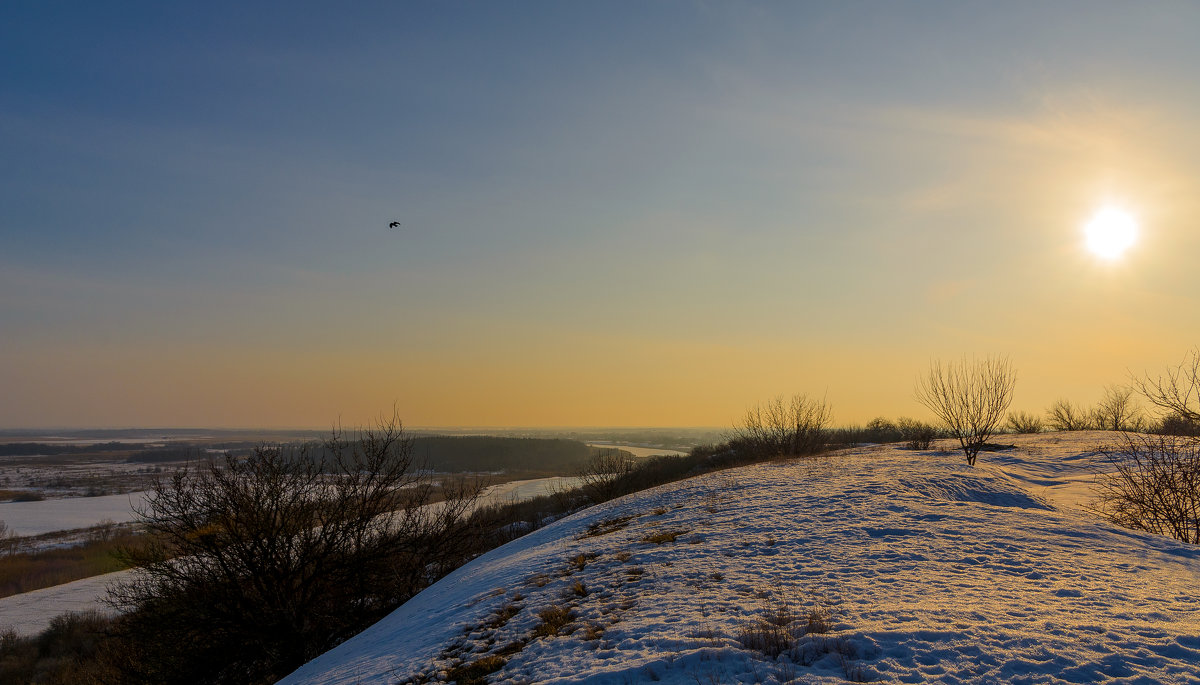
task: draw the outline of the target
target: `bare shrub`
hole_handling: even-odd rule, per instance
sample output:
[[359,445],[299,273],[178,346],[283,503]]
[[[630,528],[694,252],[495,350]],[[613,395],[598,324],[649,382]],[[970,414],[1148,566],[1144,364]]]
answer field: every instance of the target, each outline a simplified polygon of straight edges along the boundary
[[1044,425],[1041,419],[1035,415],[1024,411],[1010,412],[1005,426],[1014,433],[1023,434],[1029,434],[1040,433],[1044,430]]
[[1140,430],[1144,423],[1141,417],[1141,412],[1134,397],[1134,391],[1131,387],[1114,385],[1105,387],[1103,396],[1093,411],[1093,422],[1097,428],[1115,431]]
[[1097,477],[1098,494],[1092,509],[1114,523],[1129,528],[1167,536],[1193,544],[1200,543],[1200,440],[1175,436],[1149,435],[1126,433],[1119,444],[1100,448],[1101,470]]
[[1153,431],[1166,435],[1185,436],[1195,437],[1200,436],[1200,423],[1195,423],[1184,417],[1172,414],[1162,417],[1156,426],[1151,427]]
[[756,456],[765,457],[777,457],[813,454],[821,450],[825,443],[825,432],[831,418],[831,411],[825,401],[810,398],[803,394],[797,394],[787,400],[782,396],[753,407],[747,411],[741,425],[736,428],[733,442]]
[[8,554],[14,552],[19,544],[19,537],[15,531],[11,530],[3,520],[0,520],[0,554]]
[[1074,431],[1087,430],[1092,427],[1092,417],[1087,411],[1065,399],[1059,399],[1047,409],[1047,422],[1051,429],[1057,431]]
[[863,439],[868,442],[885,443],[895,442],[901,439],[901,432],[897,424],[884,417],[876,417],[867,423],[863,431]]
[[263,446],[247,458],[194,464],[155,485],[138,517],[153,539],[146,547],[124,549],[124,559],[139,567],[132,579],[110,590],[110,604],[130,611],[119,627],[136,642],[141,653],[125,678],[131,682],[169,681],[185,674],[190,682],[272,682],[381,618],[412,595],[471,556],[476,532],[467,517],[479,493],[478,487],[435,482],[414,463],[411,441],[395,416],[348,439],[339,430],[321,446],[294,450]]
[[938,430],[935,426],[918,420],[905,417],[901,417],[896,424],[901,434],[901,439],[905,441],[907,448],[915,450],[928,450],[938,435]]
[[628,453],[617,449],[601,449],[593,456],[579,473],[583,490],[592,502],[602,502],[612,499],[621,493],[621,480],[633,471],[634,464]]
[[1175,417],[1190,425],[1200,425],[1200,348],[1193,348],[1178,366],[1166,370],[1165,374],[1154,379],[1147,375],[1140,378],[1132,378],[1133,388],[1164,415]]
[[915,393],[917,399],[946,424],[952,437],[957,438],[967,458],[968,465],[974,465],[979,452],[988,439],[996,432],[1011,402],[1016,375],[1007,357],[986,357],[980,361],[965,359],[944,365],[939,359],[932,362],[928,374],[919,379]]

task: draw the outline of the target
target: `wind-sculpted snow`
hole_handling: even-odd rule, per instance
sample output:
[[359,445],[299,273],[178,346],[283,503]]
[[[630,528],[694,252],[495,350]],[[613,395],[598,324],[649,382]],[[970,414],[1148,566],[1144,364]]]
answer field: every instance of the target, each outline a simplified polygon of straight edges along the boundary
[[[1002,456],[985,452],[974,470],[947,453],[914,453],[890,446],[864,448],[824,458],[739,468],[661,487],[580,512],[483,556],[431,587],[376,625],[292,674],[285,683],[390,683],[487,675],[490,682],[668,683],[801,682],[1086,682],[1131,683],[1200,681],[1200,553],[1173,540],[1112,528],[1059,501],[1053,486],[1027,486],[1029,479],[1082,482],[1086,459],[1067,469],[1040,460],[1068,461],[1091,447],[1030,437]],[[787,607],[789,643],[774,656],[750,634],[768,612],[773,620]],[[826,617],[828,625],[802,624],[808,615]]]

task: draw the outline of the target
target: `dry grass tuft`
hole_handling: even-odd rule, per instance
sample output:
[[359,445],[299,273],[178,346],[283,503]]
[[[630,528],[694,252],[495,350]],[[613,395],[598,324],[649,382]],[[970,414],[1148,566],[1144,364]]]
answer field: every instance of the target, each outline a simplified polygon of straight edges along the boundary
[[640,541],[644,543],[662,544],[669,542],[673,542],[680,536],[685,534],[690,531],[684,530],[673,530],[646,534]]
[[595,537],[612,533],[627,527],[632,520],[637,517],[634,515],[628,515],[597,521],[590,525],[580,538]]
[[589,623],[584,629],[582,636],[582,639],[589,641],[599,640],[603,635],[605,631],[605,627],[594,623]]
[[507,661],[504,657],[497,655],[489,655],[469,663],[456,666],[448,670],[446,676],[447,681],[456,682],[460,685],[484,685],[487,681],[487,676],[503,668]]
[[540,611],[538,615],[541,622],[533,631],[534,637],[547,637],[568,634],[564,629],[575,616],[569,607],[553,605]]
[[511,618],[521,611],[522,607],[514,603],[509,603],[502,607],[492,616],[488,620],[484,626],[490,629],[497,629],[506,625]]
[[576,571],[581,571],[586,567],[588,563],[596,558],[597,554],[593,552],[587,553],[580,553],[568,558],[568,564]]

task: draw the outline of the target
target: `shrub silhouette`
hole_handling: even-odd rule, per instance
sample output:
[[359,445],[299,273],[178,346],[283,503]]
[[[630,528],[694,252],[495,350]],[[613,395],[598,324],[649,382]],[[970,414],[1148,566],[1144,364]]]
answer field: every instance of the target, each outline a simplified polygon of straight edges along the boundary
[[1017,411],[1009,414],[1006,423],[1006,427],[1014,433],[1023,434],[1031,434],[1043,432],[1044,425],[1041,419],[1035,415],[1024,411]]
[[1065,399],[1059,399],[1053,403],[1047,411],[1047,421],[1051,429],[1057,431],[1074,431],[1087,430],[1091,428],[1094,417],[1088,412]]
[[782,395],[748,410],[740,426],[735,429],[735,436],[729,443],[735,450],[740,449],[758,457],[772,457],[814,454],[824,448],[826,440],[826,429],[831,417],[831,412],[824,400],[811,399],[801,393],[786,400]]
[[1125,433],[1118,444],[1099,449],[1102,469],[1097,478],[1098,495],[1092,509],[1117,525],[1172,537],[1183,542],[1200,543],[1200,439],[1185,437]]
[[128,665],[128,681],[169,682],[187,673],[189,682],[272,682],[376,621],[431,582],[470,557],[475,533],[466,516],[478,495],[478,487],[438,485],[413,462],[412,443],[395,417],[348,439],[338,430],[318,452],[263,446],[247,458],[199,463],[156,484],[139,516],[153,542],[122,552],[128,561],[140,567],[131,580],[109,591],[111,604],[133,611],[119,622],[123,633],[140,649],[140,657]]

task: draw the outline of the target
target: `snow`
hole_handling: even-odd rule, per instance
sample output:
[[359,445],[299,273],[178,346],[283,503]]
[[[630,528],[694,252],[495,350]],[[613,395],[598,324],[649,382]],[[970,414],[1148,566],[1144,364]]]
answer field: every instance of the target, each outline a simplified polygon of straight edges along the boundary
[[0,598],[0,633],[10,629],[22,636],[36,635],[48,627],[52,618],[68,612],[80,612],[95,610],[111,615],[114,611],[102,602],[108,585],[123,579],[132,571],[118,571],[12,596]]
[[[283,684],[394,683],[416,678],[444,678],[448,669],[501,653],[505,661],[489,682],[627,683],[842,682],[853,678],[895,683],[1200,682],[1200,549],[1160,537],[1114,528],[1084,512],[1092,452],[1108,433],[1003,436],[1018,449],[980,454],[980,466],[971,468],[943,441],[934,452],[911,452],[895,446],[862,447],[815,459],[749,466],[671,484],[588,509],[483,555],[423,592],[374,626],[292,673]],[[777,658],[743,645],[748,626],[787,604],[797,615],[826,611],[831,630],[801,635],[804,620],[788,625],[795,642]],[[539,613],[551,607],[570,609],[572,619],[555,635],[538,635]]]
[[28,536],[95,526],[106,519],[121,523],[135,520],[134,508],[143,504],[147,493],[142,492],[93,497],[78,497],[22,502],[0,502],[0,521],[4,521],[17,535]]

